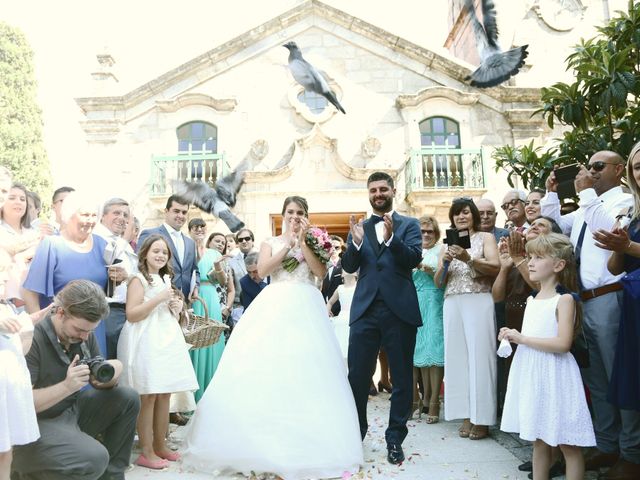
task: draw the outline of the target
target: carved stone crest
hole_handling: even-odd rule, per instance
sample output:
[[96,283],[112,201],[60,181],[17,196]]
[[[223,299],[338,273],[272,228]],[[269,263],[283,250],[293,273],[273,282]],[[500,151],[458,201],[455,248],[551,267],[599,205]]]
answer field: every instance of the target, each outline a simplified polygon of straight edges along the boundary
[[269,151],[269,146],[267,141],[263,139],[259,139],[254,142],[251,146],[251,154],[255,160],[260,161],[265,158]]
[[377,138],[369,136],[361,144],[361,155],[368,159],[372,159],[377,156],[380,150],[381,146],[381,142]]
[[533,8],[536,13],[543,22],[552,29],[558,31],[568,31],[573,29],[578,23],[582,17],[585,8],[580,0],[539,0],[537,4]]

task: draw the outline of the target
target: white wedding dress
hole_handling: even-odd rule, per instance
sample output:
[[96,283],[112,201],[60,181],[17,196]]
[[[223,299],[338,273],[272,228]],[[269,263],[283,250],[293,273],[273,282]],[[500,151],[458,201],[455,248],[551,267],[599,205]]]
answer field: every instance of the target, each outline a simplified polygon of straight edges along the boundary
[[[254,300],[245,312],[230,338],[215,375],[199,403],[195,413],[187,428],[186,449],[183,454],[183,465],[214,474],[238,473],[275,474],[287,480],[341,477],[344,472],[356,473],[363,463],[363,453],[356,410],[341,353],[320,292],[315,286],[314,279],[307,264],[303,262],[291,274],[279,267],[271,276],[271,282]],[[274,253],[285,245],[277,238],[268,239]]]

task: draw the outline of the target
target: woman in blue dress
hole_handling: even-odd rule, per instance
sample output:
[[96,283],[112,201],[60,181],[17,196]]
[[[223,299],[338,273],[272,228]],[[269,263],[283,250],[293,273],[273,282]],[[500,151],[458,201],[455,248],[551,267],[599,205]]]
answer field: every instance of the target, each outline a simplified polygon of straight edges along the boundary
[[[438,257],[443,246],[437,243],[440,238],[440,230],[437,220],[430,216],[424,216],[419,219],[422,237],[423,259],[413,273],[413,279],[418,296],[419,307],[423,323],[417,330],[414,354],[414,413],[417,409],[420,415],[427,412],[427,423],[431,424],[439,422],[440,403],[439,399],[444,373],[444,343],[443,318],[444,290],[435,285],[433,277],[438,265]],[[419,398],[417,386],[419,378],[422,382],[424,393],[421,403]]]
[[[104,256],[106,241],[92,232],[97,220],[98,207],[87,198],[75,192],[71,192],[65,199],[61,211],[62,225],[59,235],[52,235],[44,237],[38,246],[22,290],[25,306],[28,313],[34,313],[52,303],[54,297],[68,282],[78,279],[90,280],[106,290],[108,276]],[[100,322],[94,333],[102,353],[106,357],[105,322]]]
[[[195,241],[198,258],[198,268],[200,275],[199,297],[205,302],[208,310],[209,318],[220,321],[222,320],[220,300],[217,290],[217,282],[211,282],[216,279],[211,277],[207,274],[214,269],[216,263],[223,257],[219,251],[205,247],[206,229],[206,223],[200,218],[194,218],[188,223],[190,237]],[[198,381],[199,388],[195,393],[195,401],[199,401],[214,375],[223,353],[225,344],[225,335],[220,335],[218,341],[211,346],[189,350],[190,355]],[[192,306],[195,314],[204,316],[204,308],[200,301],[195,301]]]
[[593,234],[598,246],[613,251],[608,263],[608,270],[615,275],[627,272],[621,281],[624,287],[622,316],[619,327],[617,344],[609,391],[609,401],[622,409],[640,411],[640,351],[638,347],[640,341],[640,179],[640,141],[631,150],[627,164],[627,181],[634,199],[634,205],[631,209],[620,212],[618,224],[609,232],[599,230]]

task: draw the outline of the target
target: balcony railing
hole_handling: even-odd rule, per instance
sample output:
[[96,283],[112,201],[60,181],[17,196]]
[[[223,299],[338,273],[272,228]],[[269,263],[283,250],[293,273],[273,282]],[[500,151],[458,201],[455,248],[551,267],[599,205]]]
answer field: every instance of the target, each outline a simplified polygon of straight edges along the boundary
[[468,149],[424,147],[418,150],[413,150],[405,166],[406,189],[407,193],[419,190],[460,189],[481,189],[485,187],[482,149]]
[[173,180],[203,181],[213,186],[217,178],[221,178],[229,172],[229,167],[224,159],[224,154],[219,154],[192,151],[188,153],[169,156],[154,155],[151,159],[151,171],[150,196],[163,196],[169,194],[172,190],[172,184]]

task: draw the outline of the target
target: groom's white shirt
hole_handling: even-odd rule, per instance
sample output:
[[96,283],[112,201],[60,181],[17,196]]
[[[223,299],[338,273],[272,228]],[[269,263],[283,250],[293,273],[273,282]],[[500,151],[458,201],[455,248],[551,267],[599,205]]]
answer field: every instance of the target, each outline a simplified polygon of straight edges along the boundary
[[[380,221],[374,225],[377,239],[379,243],[383,243],[384,235],[384,222]],[[388,241],[384,242],[387,247],[389,246],[394,236],[392,232],[392,234]],[[359,251],[362,245],[362,241],[360,244],[356,244],[352,239],[352,242],[358,251]],[[389,214],[392,215],[394,214],[394,210],[390,210]],[[371,217],[375,216],[380,217],[380,216],[376,214],[372,214]]]

